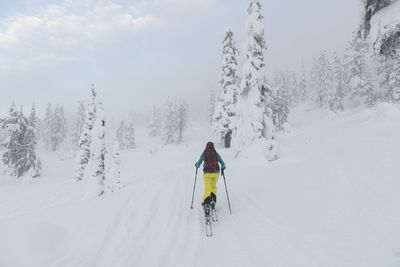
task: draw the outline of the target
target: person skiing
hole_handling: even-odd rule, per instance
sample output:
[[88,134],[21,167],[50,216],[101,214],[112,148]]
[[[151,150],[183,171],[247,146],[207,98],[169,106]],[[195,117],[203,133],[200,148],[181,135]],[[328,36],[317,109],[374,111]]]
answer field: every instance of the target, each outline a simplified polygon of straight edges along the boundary
[[224,162],[221,157],[216,151],[213,142],[208,142],[204,151],[201,155],[199,160],[195,163],[195,167],[198,169],[204,160],[203,169],[204,175],[205,191],[202,204],[204,208],[207,205],[211,205],[211,208],[214,210],[217,198],[217,187],[216,185],[220,175],[220,167],[218,163],[220,163],[222,171],[224,171],[226,167]]

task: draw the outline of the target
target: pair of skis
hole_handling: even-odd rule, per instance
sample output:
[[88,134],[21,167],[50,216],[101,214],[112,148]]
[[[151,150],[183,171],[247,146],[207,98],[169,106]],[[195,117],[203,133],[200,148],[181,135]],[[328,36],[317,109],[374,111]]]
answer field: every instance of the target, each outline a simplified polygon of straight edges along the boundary
[[212,237],[213,234],[212,229],[212,222],[217,222],[218,220],[217,213],[215,207],[215,205],[211,206],[210,204],[206,204],[204,207],[205,219],[205,224],[206,236],[208,237]]

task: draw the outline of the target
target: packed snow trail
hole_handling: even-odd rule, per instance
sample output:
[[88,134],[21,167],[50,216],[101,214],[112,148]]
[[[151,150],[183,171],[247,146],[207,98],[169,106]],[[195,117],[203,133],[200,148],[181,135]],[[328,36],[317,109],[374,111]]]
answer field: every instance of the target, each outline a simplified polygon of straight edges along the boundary
[[195,169],[194,165],[209,138],[208,127],[194,124],[190,127],[183,145],[175,146],[155,146],[155,139],[145,139],[145,133],[138,132],[138,149],[123,152],[121,160],[121,189],[96,199],[82,199],[83,185],[72,180],[72,160],[58,162],[53,155],[45,155],[47,175],[35,181],[25,179],[17,182],[12,178],[0,177],[0,266],[226,266],[400,266],[400,198],[398,192],[400,185],[399,152],[400,110],[384,104],[373,111],[359,111],[338,116],[319,112],[294,111],[290,119],[293,126],[293,133],[280,133],[278,140],[282,147],[281,159],[270,163],[259,157],[235,159],[231,150],[216,147],[227,165],[226,176],[233,212],[230,216],[222,176],[218,183],[218,222],[213,222],[213,237],[207,238],[204,231],[204,216],[200,203],[204,188],[201,172],[198,177],[193,211],[190,209]]

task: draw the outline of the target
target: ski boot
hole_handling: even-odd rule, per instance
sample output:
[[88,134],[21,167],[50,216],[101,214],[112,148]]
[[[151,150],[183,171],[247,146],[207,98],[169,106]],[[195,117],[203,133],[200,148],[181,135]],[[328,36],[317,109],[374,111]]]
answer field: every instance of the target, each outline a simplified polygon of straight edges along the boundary
[[212,208],[210,209],[215,210],[216,202],[216,195],[213,193],[212,192],[210,196],[211,198],[211,203],[210,201],[211,207]]

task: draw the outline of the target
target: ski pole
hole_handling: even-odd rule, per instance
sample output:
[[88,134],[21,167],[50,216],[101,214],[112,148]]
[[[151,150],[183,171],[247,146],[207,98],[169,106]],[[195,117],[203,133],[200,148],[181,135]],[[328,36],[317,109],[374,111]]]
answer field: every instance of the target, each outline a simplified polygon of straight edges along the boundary
[[228,196],[228,191],[226,183],[225,175],[223,170],[222,169],[222,173],[224,180],[224,181],[226,192],[228,202],[230,213],[232,216],[232,211],[230,203],[229,194]]
[[193,205],[195,190],[197,177],[198,169],[196,166],[196,171],[194,185],[193,192],[192,196],[191,209],[193,209]]

